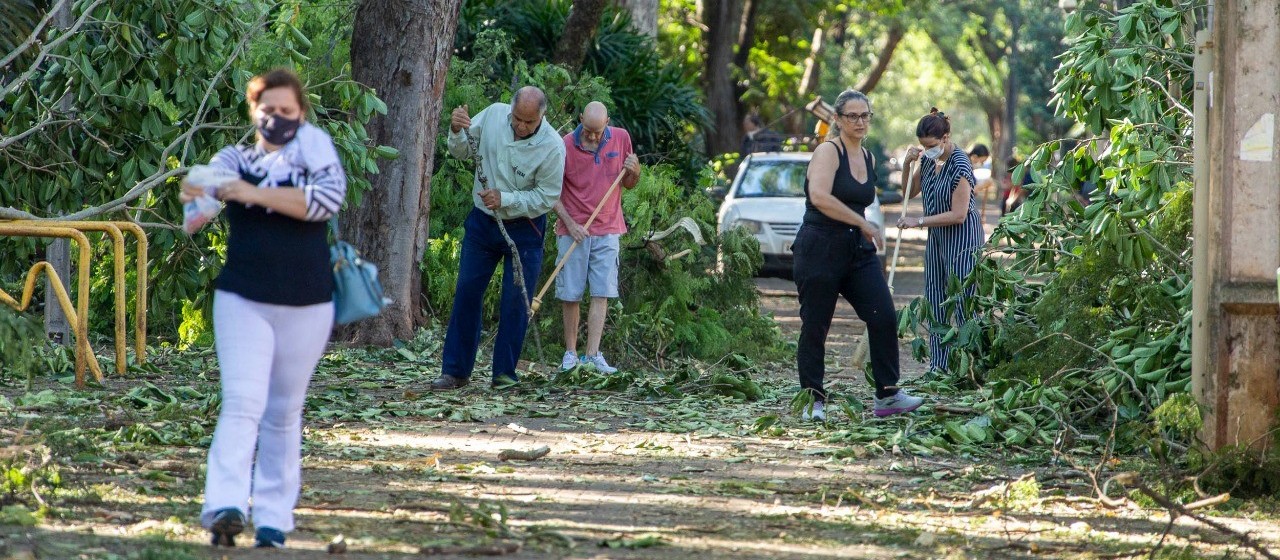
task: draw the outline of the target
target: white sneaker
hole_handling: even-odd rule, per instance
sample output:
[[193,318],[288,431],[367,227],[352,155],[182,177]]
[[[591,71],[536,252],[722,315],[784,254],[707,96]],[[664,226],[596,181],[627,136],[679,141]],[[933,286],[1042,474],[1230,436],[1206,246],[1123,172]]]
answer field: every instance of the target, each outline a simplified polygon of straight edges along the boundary
[[805,408],[801,416],[803,421],[825,422],[824,402],[820,401],[816,401],[810,406]]
[[910,412],[915,410],[921,406],[923,402],[922,398],[910,395],[904,389],[899,389],[895,395],[883,398],[878,398],[874,399],[874,414],[878,417],[883,417]]
[[562,362],[560,367],[561,371],[567,371],[580,365],[579,356],[574,352],[570,351],[566,351],[562,359]]
[[609,365],[605,359],[602,353],[598,353],[593,356],[583,356],[581,363],[584,365],[590,365],[602,373],[609,374],[617,373],[618,369]]

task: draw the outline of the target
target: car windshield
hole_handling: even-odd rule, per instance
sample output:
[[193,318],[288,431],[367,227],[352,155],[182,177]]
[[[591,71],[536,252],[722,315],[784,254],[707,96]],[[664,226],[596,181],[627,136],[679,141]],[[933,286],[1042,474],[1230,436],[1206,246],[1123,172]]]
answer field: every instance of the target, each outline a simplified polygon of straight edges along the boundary
[[801,160],[779,161],[758,161],[752,160],[748,166],[737,189],[735,197],[744,198],[773,197],[804,197],[804,184],[808,162]]

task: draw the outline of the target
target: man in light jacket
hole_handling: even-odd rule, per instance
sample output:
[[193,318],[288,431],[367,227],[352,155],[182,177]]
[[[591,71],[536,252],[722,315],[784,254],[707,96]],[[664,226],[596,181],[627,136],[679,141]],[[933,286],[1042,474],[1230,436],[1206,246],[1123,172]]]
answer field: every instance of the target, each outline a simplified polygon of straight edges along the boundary
[[430,385],[436,391],[454,390],[467,385],[473,370],[481,336],[482,301],[498,261],[505,261],[499,324],[493,355],[493,383],[497,388],[516,381],[516,368],[528,325],[527,308],[531,303],[516,285],[510,247],[501,234],[497,220],[501,220],[518,249],[527,294],[531,297],[536,289],[542,262],[546,215],[560,199],[566,151],[562,139],[544,117],[548,99],[537,87],[527,86],[516,92],[510,105],[496,102],[470,118],[466,105],[453,110],[447,149],[456,158],[480,157],[473,189],[474,206],[465,221],[459,274],[443,352],[442,376]]

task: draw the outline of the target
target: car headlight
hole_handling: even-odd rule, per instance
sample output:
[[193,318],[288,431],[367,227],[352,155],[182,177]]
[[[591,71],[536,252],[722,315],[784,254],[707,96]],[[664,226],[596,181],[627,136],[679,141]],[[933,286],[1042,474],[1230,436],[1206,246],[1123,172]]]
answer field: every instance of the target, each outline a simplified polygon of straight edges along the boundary
[[740,227],[746,229],[749,233],[758,234],[762,231],[762,222],[753,220],[739,218],[730,223],[729,228]]

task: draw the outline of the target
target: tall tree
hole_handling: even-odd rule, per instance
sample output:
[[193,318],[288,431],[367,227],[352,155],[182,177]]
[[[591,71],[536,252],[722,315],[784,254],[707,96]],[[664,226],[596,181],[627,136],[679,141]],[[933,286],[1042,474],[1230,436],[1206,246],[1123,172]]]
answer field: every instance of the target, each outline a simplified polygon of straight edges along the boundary
[[703,42],[705,46],[704,65],[704,84],[707,106],[713,117],[713,129],[707,134],[707,146],[709,154],[720,154],[738,150],[741,135],[738,96],[735,85],[734,57],[741,35],[745,4],[743,0],[702,0],[700,18],[703,25]]
[[1022,11],[1021,0],[1004,0],[990,1],[968,0],[962,6],[956,5],[939,8],[924,26],[940,55],[985,114],[992,140],[995,145],[993,173],[1002,178],[1007,172],[1006,166],[998,164],[1009,160],[1016,144],[1016,105],[1020,91],[1017,76],[1009,70],[1016,65]]
[[580,68],[586,55],[588,46],[595,38],[607,0],[574,0],[562,34],[558,42],[554,62],[575,69]]
[[899,44],[905,35],[905,28],[899,21],[895,20],[888,30],[885,41],[876,59],[876,63],[857,85],[856,89],[868,94],[876,87],[885,73]]
[[421,262],[427,240],[433,158],[448,66],[451,59],[461,0],[363,0],[355,14],[351,51],[353,79],[375,89],[387,105],[387,113],[370,121],[366,128],[372,142],[397,148],[400,158],[382,165],[382,171],[371,179],[372,187],[344,225],[344,237],[354,243],[368,260],[379,263],[386,295],[394,301],[380,316],[358,323],[348,334],[353,341],[388,346],[394,338],[409,339],[421,319]]
[[655,39],[657,35],[658,16],[659,0],[617,0],[618,5],[627,9],[630,13],[633,28],[638,32]]

